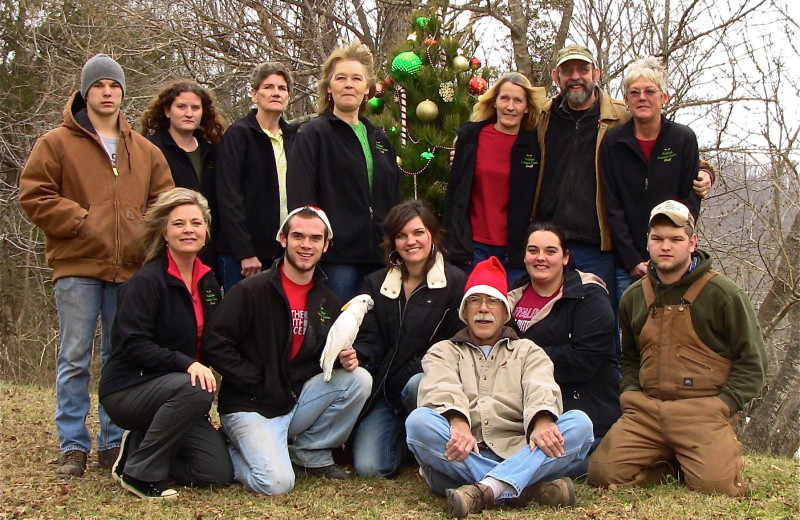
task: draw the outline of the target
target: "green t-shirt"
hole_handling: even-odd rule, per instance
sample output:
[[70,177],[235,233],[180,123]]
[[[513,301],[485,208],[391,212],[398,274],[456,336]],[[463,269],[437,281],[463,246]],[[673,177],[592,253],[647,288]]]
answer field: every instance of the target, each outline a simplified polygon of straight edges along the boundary
[[370,192],[372,192],[374,172],[374,163],[367,135],[367,128],[361,121],[356,124],[348,123],[354,131],[360,142],[364,153],[367,169]]
[[199,185],[203,184],[202,183],[202,154],[199,146],[195,150],[191,152],[186,152],[189,158],[195,172]]

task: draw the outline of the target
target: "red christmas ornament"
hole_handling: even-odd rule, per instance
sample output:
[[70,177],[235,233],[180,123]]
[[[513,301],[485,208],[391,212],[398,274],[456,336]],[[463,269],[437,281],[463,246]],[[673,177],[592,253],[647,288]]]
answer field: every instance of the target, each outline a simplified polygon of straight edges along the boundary
[[383,96],[385,90],[384,86],[382,82],[377,82],[375,86],[375,97],[379,98]]
[[394,84],[394,82],[393,78],[387,76],[383,81],[385,88],[392,88]]
[[482,64],[480,59],[476,58],[478,57],[474,57],[472,58],[471,58],[469,63],[471,68],[474,70],[476,70],[480,68]]
[[439,42],[435,39],[431,37],[429,37],[424,40],[424,43],[429,46],[437,45],[438,43]]
[[487,80],[482,77],[478,76],[473,76],[469,81],[469,87],[471,94],[476,95],[480,95],[486,92],[488,88],[488,84]]

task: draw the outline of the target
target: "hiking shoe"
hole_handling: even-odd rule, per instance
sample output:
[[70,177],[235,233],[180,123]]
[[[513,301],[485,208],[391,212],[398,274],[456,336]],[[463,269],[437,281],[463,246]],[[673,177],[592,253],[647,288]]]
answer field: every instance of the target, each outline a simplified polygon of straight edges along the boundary
[[57,476],[65,477],[82,476],[85,472],[87,465],[87,455],[85,452],[78,450],[71,450],[62,454],[60,464],[56,469]]
[[541,505],[550,506],[570,506],[575,504],[575,494],[573,482],[569,477],[564,477],[548,482],[544,482],[540,481],[523,489],[519,497],[507,500],[506,504],[512,507],[525,507],[535,502]]
[[103,468],[111,469],[119,455],[120,449],[119,447],[114,447],[102,451],[98,451],[98,464]]
[[307,467],[295,465],[295,473],[300,473],[302,472],[308,475],[324,477],[325,478],[340,480],[346,480],[354,478],[354,474],[350,471],[334,463],[330,465],[321,467]]
[[125,464],[129,453],[129,447],[130,431],[124,431],[120,446],[117,450],[117,457],[111,467],[111,475],[114,480],[120,481],[123,473]]
[[494,497],[492,489],[488,486],[477,483],[446,490],[447,512],[451,518],[464,518],[471,513],[477,513],[494,505]]
[[177,499],[178,492],[168,487],[164,481],[154,482],[143,481],[127,475],[123,474],[120,479],[121,486],[141,498],[148,499],[164,499],[166,500]]

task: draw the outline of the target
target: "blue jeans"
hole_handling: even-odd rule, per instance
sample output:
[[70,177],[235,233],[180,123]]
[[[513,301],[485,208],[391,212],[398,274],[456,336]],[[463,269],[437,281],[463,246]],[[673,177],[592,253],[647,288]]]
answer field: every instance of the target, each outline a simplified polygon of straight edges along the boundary
[[223,286],[225,290],[230,290],[231,287],[240,281],[244,279],[244,277],[241,273],[241,261],[237,260],[234,256],[226,254],[218,254],[218,265]]
[[411,413],[405,423],[408,434],[408,445],[423,470],[426,481],[435,493],[444,494],[446,489],[478,482],[486,477],[493,477],[508,484],[511,488],[495,499],[500,500],[517,497],[524,488],[543,480],[552,480],[566,475],[568,469],[575,461],[584,459],[593,443],[592,422],[584,412],[577,410],[566,411],[558,420],[557,424],[565,440],[565,454],[559,458],[547,457],[541,449],[532,450],[526,445],[506,460],[486,448],[482,448],[480,454],[472,453],[462,462],[448,460],[444,455],[447,443],[450,439],[450,425],[446,418],[430,408],[418,408]]
[[615,271],[616,277],[615,276],[616,297],[615,308],[619,309],[619,303],[626,289],[632,285],[637,279],[631,276],[628,271],[621,267],[616,267]]
[[617,302],[615,289],[616,285],[615,260],[613,251],[602,251],[599,245],[592,244],[585,242],[573,240],[568,240],[568,246],[571,259],[574,265],[578,270],[595,274],[603,280],[609,293],[609,301],[617,314]]
[[402,391],[401,398],[406,413],[400,413],[393,409],[382,396],[378,397],[376,403],[369,413],[358,422],[355,428],[353,438],[353,462],[357,475],[365,478],[374,476],[389,477],[393,475],[400,469],[406,454],[406,440],[404,423],[407,413],[416,408],[418,386],[424,374],[420,373],[411,377]]
[[471,265],[463,266],[467,276],[471,273],[477,263],[486,260],[492,256],[496,257],[500,260],[507,272],[507,281],[510,286],[516,279],[526,274],[526,269],[508,268],[507,246],[495,246],[473,241],[473,260]]
[[[318,374],[305,383],[295,407],[286,415],[268,418],[256,412],[239,412],[220,415],[222,426],[231,443],[228,447],[234,469],[234,478],[254,492],[272,495],[288,493],[293,489],[296,478],[291,464],[314,468],[325,467],[334,463],[330,449],[340,446],[346,441],[371,390],[372,378],[366,370],[360,367],[350,373],[342,369],[333,370],[331,381],[324,383],[322,374]],[[294,438],[292,445],[288,446],[289,438]]]
[[325,285],[345,303],[355,296],[360,288],[363,279],[368,275],[384,267],[379,264],[335,264],[322,262],[321,267],[327,278]]
[[[76,450],[90,453],[92,444],[91,434],[85,424],[91,405],[89,389],[90,375],[89,369],[93,350],[93,343],[99,315],[101,319],[101,362],[105,363],[110,353],[111,330],[117,308],[117,293],[120,284],[85,277],[63,277],[55,282],[55,294],[59,325],[59,348],[56,384],[57,404],[55,420],[60,440],[61,452]],[[98,405],[100,429],[97,435],[97,449],[102,451],[120,446],[123,430],[112,423],[102,405]]]

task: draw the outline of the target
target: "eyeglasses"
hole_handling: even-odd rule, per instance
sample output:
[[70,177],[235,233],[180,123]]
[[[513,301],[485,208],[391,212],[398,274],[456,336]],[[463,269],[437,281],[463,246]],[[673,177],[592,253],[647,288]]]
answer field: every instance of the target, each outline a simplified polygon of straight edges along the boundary
[[466,302],[467,306],[473,308],[479,308],[484,302],[489,309],[495,309],[499,308],[504,305],[503,300],[493,297],[485,297],[474,295],[467,297]]
[[565,76],[572,76],[574,71],[576,71],[581,75],[585,75],[589,74],[592,70],[592,66],[588,64],[583,65],[572,67],[559,67],[559,73]]
[[633,89],[628,92],[628,97],[632,99],[637,99],[644,96],[648,98],[653,98],[662,92],[658,89],[653,88],[649,88],[642,91],[637,89]]

